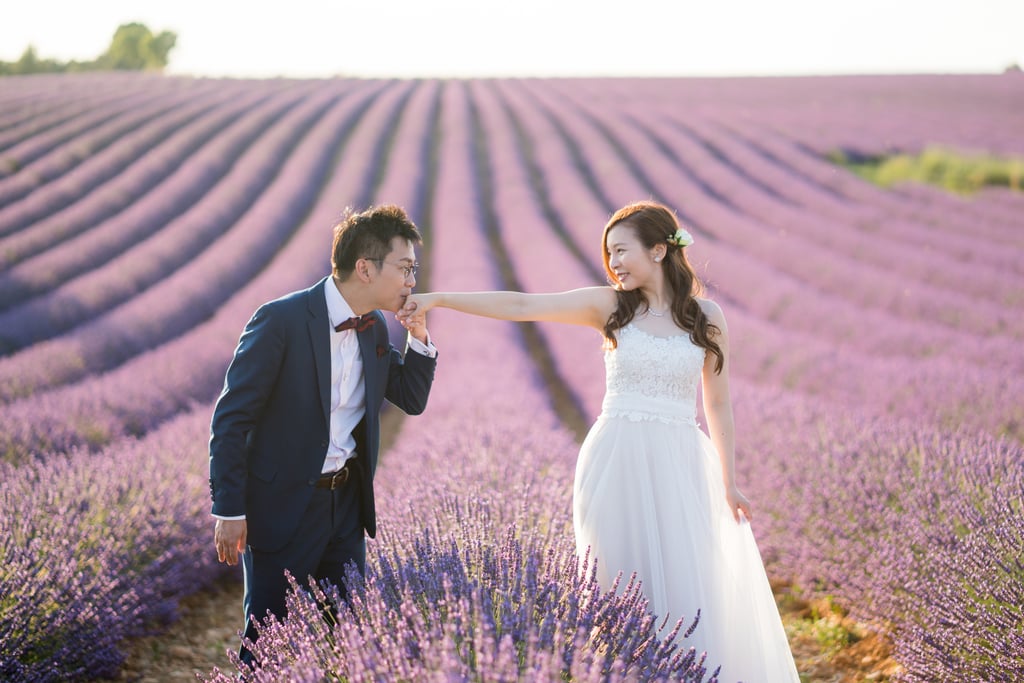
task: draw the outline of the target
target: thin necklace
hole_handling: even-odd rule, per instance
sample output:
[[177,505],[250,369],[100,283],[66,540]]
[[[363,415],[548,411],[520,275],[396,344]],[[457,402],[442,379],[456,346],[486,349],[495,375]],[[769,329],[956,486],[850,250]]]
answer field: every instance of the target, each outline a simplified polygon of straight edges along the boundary
[[667,310],[661,312],[657,312],[652,309],[649,306],[646,312],[656,317],[662,317],[668,312],[668,308]]

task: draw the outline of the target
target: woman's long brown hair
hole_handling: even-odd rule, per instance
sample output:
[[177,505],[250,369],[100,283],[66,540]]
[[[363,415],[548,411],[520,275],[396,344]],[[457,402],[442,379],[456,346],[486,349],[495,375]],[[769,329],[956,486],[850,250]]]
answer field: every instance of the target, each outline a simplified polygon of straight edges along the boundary
[[648,307],[649,303],[645,294],[639,289],[625,291],[619,287],[610,263],[607,241],[609,231],[620,224],[632,228],[641,244],[648,249],[664,243],[668,247],[666,256],[661,263],[667,282],[673,294],[671,306],[673,319],[680,328],[688,332],[693,342],[716,356],[715,371],[721,373],[724,363],[724,355],[714,338],[721,330],[708,319],[695,297],[703,293],[703,286],[686,256],[685,249],[668,242],[680,226],[675,214],[662,204],[651,201],[633,202],[618,210],[610,219],[605,227],[602,238],[603,263],[610,282],[615,283],[617,306],[604,326],[603,333],[609,346],[613,348],[617,346],[616,331],[626,326],[634,317],[641,305]]

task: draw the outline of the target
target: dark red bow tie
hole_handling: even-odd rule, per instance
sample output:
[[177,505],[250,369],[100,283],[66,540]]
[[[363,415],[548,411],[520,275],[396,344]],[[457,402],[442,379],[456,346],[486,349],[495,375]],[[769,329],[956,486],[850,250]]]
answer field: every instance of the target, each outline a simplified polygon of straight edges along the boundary
[[337,325],[334,329],[338,332],[351,329],[355,329],[357,332],[361,332],[372,326],[376,321],[376,317],[372,312],[365,315],[356,317],[351,317]]

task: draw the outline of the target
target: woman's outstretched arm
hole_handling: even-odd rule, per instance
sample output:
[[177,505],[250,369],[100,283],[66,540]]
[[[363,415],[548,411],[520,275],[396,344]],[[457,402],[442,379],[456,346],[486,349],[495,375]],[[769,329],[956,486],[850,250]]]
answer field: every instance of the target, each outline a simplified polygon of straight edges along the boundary
[[597,286],[556,293],[532,294],[510,291],[464,292],[436,292],[410,295],[398,317],[402,320],[425,313],[432,308],[446,308],[474,315],[512,321],[548,321],[589,326],[601,330],[615,308],[615,292],[611,287]]

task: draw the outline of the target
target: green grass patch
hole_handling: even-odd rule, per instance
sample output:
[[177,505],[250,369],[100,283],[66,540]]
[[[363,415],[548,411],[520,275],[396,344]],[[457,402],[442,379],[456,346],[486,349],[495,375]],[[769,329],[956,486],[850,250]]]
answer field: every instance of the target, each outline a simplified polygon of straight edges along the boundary
[[822,655],[830,659],[847,647],[861,640],[865,634],[861,629],[845,618],[847,613],[830,597],[815,601],[810,607],[809,614],[805,617],[783,622],[789,639],[807,638],[816,641]]
[[858,156],[839,150],[831,152],[827,155],[831,161],[844,167],[875,184],[885,187],[901,182],[916,182],[930,184],[958,194],[968,195],[987,187],[1007,187],[1016,191],[1024,190],[1024,157],[1000,157],[984,154],[967,154],[940,147],[929,147],[919,154],[902,154],[871,156]]

